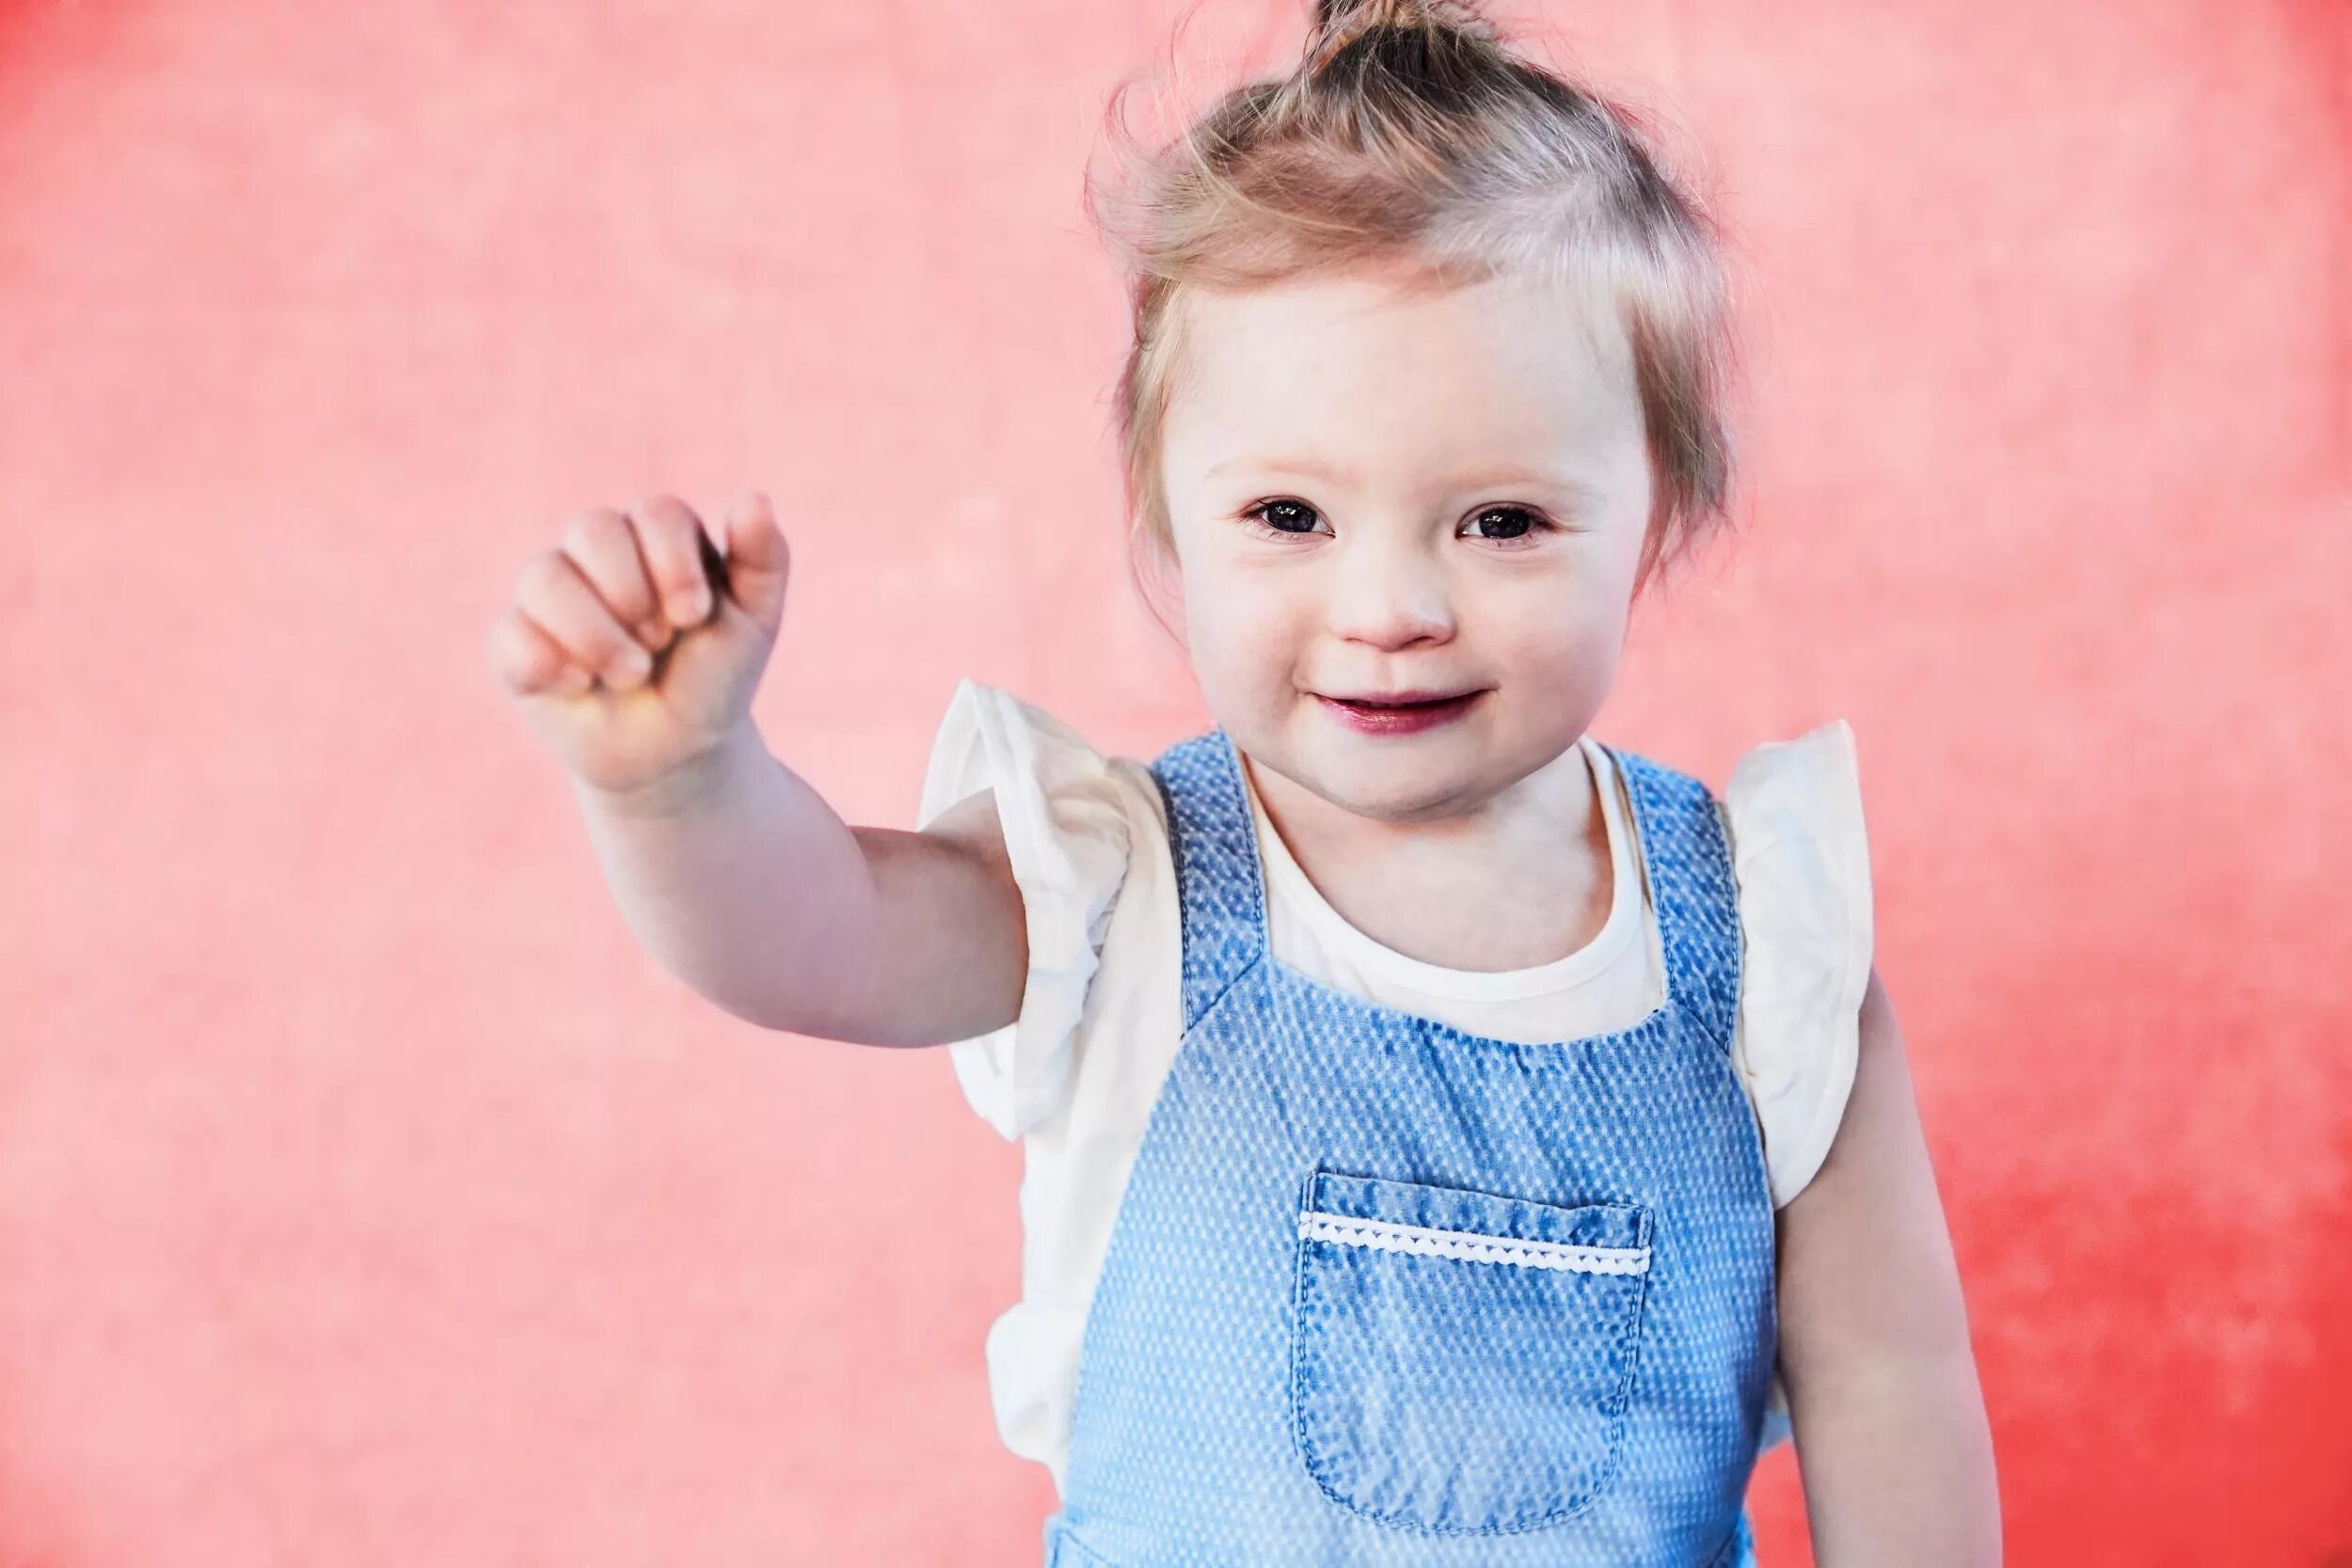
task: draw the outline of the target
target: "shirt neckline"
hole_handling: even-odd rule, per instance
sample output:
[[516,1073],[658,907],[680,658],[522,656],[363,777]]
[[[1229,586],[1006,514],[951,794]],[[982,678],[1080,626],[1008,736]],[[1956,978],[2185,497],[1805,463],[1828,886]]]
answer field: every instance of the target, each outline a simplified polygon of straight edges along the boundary
[[1271,887],[1330,945],[1359,969],[1421,993],[1472,1001],[1521,1000],[1571,989],[1591,979],[1616,960],[1640,928],[1642,889],[1616,772],[1605,749],[1586,735],[1578,740],[1600,800],[1613,870],[1613,903],[1602,927],[1581,947],[1544,964],[1504,971],[1461,970],[1422,961],[1380,942],[1343,919],[1306,877],[1266,815],[1246,767],[1238,768],[1252,823],[1259,857]]

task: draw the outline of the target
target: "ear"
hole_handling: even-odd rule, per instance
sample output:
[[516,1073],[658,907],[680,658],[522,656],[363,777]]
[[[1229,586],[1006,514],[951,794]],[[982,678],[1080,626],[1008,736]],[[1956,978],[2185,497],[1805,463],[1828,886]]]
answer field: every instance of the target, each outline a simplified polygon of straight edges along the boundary
[[1189,652],[1184,633],[1186,622],[1181,564],[1173,551],[1144,531],[1131,531],[1129,543],[1130,575],[1153,620],[1180,649]]

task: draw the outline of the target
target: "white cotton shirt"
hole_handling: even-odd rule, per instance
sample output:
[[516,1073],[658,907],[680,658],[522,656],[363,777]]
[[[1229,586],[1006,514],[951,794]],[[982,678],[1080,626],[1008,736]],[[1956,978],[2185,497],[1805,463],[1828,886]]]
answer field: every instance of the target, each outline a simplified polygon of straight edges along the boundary
[[[916,819],[919,829],[971,794],[993,790],[1011,867],[1025,900],[1029,965],[1016,1022],[946,1048],[964,1097],[996,1132],[1024,1143],[1022,1297],[992,1323],[984,1348],[999,1435],[1010,1451],[1044,1464],[1062,1489],[1084,1322],[1144,1129],[1181,1041],[1181,921],[1165,802],[1144,761],[1102,754],[1052,715],[1002,690],[961,680],[933,740]],[[1759,1118],[1773,1207],[1788,1203],[1818,1170],[1838,1126],[1855,1069],[1859,1006],[1871,966],[1872,895],[1852,732],[1836,719],[1792,739],[1757,744],[1739,760],[1721,796],[1731,843],[1742,937],[1741,985],[1734,1034],[1734,1064]],[[1379,943],[1343,919],[1314,889],[1267,818],[1246,770],[1274,955],[1317,980],[1481,1037],[1544,1044],[1629,1028],[1663,1002],[1662,957],[1628,800],[1609,752],[1588,735],[1579,740],[1602,800],[1615,894],[1602,930],[1577,951],[1540,966],[1503,972],[1457,971],[1420,961]],[[1789,1436],[1785,1389],[1776,1370],[1759,1451]]]

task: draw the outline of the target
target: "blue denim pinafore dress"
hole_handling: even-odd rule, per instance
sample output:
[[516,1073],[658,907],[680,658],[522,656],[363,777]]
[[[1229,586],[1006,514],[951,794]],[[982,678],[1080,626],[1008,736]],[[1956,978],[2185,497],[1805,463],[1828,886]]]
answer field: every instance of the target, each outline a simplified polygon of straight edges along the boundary
[[1181,908],[1184,1037],[1137,1149],[1084,1330],[1061,1507],[1044,1525],[1046,1568],[1747,1568],[1755,1562],[1744,1493],[1758,1449],[1777,1342],[1774,1227],[1759,1129],[1730,1056],[1740,942],[1726,833],[1714,799],[1701,781],[1618,750],[1663,952],[1667,998],[1630,1029],[1541,1046],[1478,1037],[1315,981],[1270,955],[1258,856],[1238,756],[1220,729],[1176,743],[1151,766],[1168,803]]

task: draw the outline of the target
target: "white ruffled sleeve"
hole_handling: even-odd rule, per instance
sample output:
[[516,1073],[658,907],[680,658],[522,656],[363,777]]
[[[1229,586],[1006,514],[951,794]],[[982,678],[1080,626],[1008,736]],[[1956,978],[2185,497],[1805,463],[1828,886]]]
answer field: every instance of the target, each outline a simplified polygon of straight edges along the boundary
[[1858,1011],[1872,965],[1873,912],[1869,862],[1853,733],[1843,719],[1829,721],[1793,739],[1759,744],[1738,762],[1724,792],[1745,945],[1734,1053],[1763,1127],[1769,1180],[1775,1209],[1788,1202],[1817,1174],[1839,1125],[1854,1074],[1858,1047]]
[[1015,1140],[1059,1111],[1070,1088],[1073,1037],[1096,967],[1111,908],[1126,873],[1129,846],[1127,819],[1103,755],[1053,716],[1007,693],[965,679],[959,682],[933,741],[917,813],[917,830],[971,794],[993,790],[1009,859],[1025,901],[1028,964],[1019,1016],[1008,1026],[946,1046],[960,1085],[972,1106],[1001,1136]]

